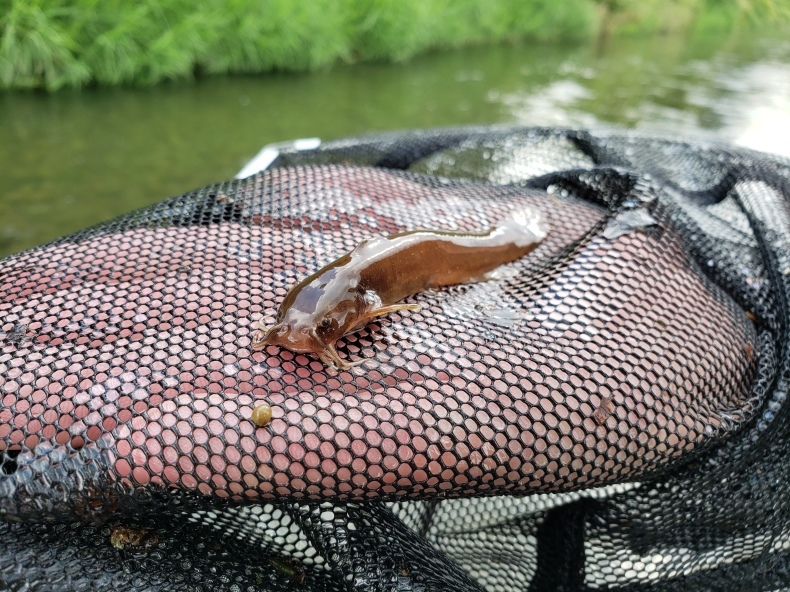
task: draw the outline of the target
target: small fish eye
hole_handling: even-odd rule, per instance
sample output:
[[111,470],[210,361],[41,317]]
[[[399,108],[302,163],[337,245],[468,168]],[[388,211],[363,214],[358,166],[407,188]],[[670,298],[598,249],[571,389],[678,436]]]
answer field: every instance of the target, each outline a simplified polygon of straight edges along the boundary
[[329,327],[330,324],[330,320],[328,318],[324,318],[321,322],[321,326],[324,328]]

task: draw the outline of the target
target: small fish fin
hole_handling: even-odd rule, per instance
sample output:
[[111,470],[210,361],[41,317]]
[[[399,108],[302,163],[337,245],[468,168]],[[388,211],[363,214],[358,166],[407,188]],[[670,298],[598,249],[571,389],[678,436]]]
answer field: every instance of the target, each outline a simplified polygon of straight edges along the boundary
[[404,310],[416,311],[421,309],[421,306],[417,304],[394,304],[396,305],[391,305],[373,309],[369,311],[365,316],[365,320],[369,321],[377,317]]
[[464,282],[470,284],[488,282],[494,280],[500,279],[504,277],[502,273],[500,267],[494,269],[475,277],[470,278]]
[[364,249],[374,248],[379,245],[382,241],[386,241],[388,239],[381,235],[377,235],[363,240],[356,246],[352,252],[356,252],[360,251]]
[[359,360],[355,362],[348,362],[340,358],[334,347],[327,345],[325,351],[317,352],[318,357],[326,365],[342,370],[347,370],[365,363],[368,360]]

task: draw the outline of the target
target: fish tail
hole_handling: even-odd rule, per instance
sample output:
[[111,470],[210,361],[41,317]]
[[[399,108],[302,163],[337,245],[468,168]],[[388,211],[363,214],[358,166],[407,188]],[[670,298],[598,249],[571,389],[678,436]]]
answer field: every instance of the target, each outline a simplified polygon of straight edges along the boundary
[[525,247],[539,243],[546,237],[550,229],[546,216],[538,209],[531,207],[521,207],[512,211],[503,219],[497,225],[497,229],[501,229],[508,238],[509,241],[514,243],[520,247]]

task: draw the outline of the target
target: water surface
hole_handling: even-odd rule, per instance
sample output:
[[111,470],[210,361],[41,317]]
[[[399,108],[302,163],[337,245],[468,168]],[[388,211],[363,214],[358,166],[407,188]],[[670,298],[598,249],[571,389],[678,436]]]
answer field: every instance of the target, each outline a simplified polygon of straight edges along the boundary
[[371,131],[481,123],[518,123],[534,125],[612,125],[715,138],[766,151],[790,155],[790,42],[779,38],[686,39],[678,37],[657,37],[645,40],[619,39],[601,45],[549,46],[528,44],[471,48],[422,56],[402,64],[342,65],[316,73],[204,79],[143,89],[91,89],[80,92],[0,94],[0,256],[22,250],[193,188],[231,177],[266,143],[316,135],[324,140]]

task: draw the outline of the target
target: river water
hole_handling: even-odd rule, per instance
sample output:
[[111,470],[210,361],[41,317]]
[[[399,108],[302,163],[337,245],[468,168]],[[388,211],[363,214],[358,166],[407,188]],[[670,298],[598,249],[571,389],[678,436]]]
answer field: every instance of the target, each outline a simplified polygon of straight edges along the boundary
[[199,186],[232,177],[264,144],[312,135],[326,140],[369,131],[484,123],[579,126],[609,125],[718,139],[790,157],[790,41],[780,36],[759,39],[753,36],[693,39],[665,36],[569,46],[521,44],[432,53],[398,64],[341,65],[314,73],[201,79],[143,89],[90,89],[80,92],[0,94],[0,256],[24,249]]

